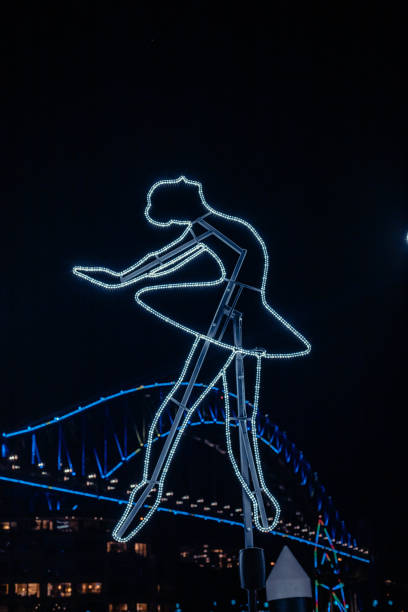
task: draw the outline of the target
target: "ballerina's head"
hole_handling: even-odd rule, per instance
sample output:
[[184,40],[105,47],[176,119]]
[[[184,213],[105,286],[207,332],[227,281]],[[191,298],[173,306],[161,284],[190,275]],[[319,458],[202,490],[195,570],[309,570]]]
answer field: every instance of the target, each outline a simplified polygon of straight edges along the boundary
[[190,180],[183,176],[181,176],[176,179],[159,181],[153,184],[147,195],[147,204],[144,212],[147,219],[152,224],[163,227],[167,227],[173,225],[189,226],[197,218],[211,211],[210,207],[206,202],[204,196],[201,183],[197,181]]

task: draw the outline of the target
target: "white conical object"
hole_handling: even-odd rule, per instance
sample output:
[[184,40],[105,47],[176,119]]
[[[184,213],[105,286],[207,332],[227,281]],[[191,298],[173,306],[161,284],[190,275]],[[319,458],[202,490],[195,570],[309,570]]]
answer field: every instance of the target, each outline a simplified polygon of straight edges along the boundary
[[299,597],[307,598],[312,597],[312,591],[310,579],[290,550],[285,544],[275,564],[266,581],[266,597],[267,601]]

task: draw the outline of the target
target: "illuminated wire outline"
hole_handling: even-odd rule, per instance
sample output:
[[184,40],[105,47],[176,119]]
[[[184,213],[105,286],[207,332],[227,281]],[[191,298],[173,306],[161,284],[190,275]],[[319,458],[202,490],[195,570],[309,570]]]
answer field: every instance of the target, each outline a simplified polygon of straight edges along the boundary
[[[311,349],[310,343],[268,304],[265,293],[269,262],[269,258],[265,243],[251,224],[237,217],[217,211],[206,202],[201,183],[197,181],[191,181],[180,175],[179,179],[156,181],[147,194],[147,205],[145,209],[145,216],[149,223],[162,227],[167,227],[174,224],[186,227],[180,236],[164,247],[147,254],[133,265],[121,272],[115,272],[107,268],[75,266],[72,270],[74,274],[98,286],[111,289],[125,287],[147,278],[151,279],[176,271],[206,251],[218,264],[221,274],[217,280],[203,282],[172,283],[149,286],[138,290],[135,295],[136,302],[149,312],[165,322],[193,335],[195,339],[178,380],[157,411],[150,428],[145,457],[142,481],[133,489],[126,510],[114,529],[113,536],[117,541],[126,542],[143,528],[158,506],[167,472],[178,443],[191,415],[208,392],[208,387],[186,412],[182,425],[178,430],[172,447],[167,447],[168,455],[159,459],[165,463],[158,481],[154,483],[157,487],[156,500],[143,521],[123,539],[120,534],[121,528],[131,520],[130,512],[134,510],[133,501],[137,492],[148,485],[151,491],[152,483],[148,478],[151,444],[154,428],[165,407],[179,387],[187,371],[199,342],[203,341],[231,351],[230,355],[210,386],[214,384],[221,378],[226,389],[226,370],[237,353],[257,358],[257,370],[254,409],[251,422],[252,436],[257,474],[264,492],[271,501],[275,510],[275,516],[271,525],[261,525],[259,518],[259,510],[258,503],[241,474],[233,456],[229,428],[229,416],[226,420],[226,430],[228,453],[237,476],[252,502],[255,526],[261,531],[269,532],[277,525],[280,509],[277,501],[267,489],[263,476],[256,434],[253,428],[255,423],[259,397],[261,358],[274,359],[291,358],[307,355]],[[226,281],[226,271],[222,261],[214,251],[202,243],[196,244],[179,256],[177,250],[170,262],[163,262],[159,257],[171,248],[180,244],[190,230],[193,236],[192,226],[196,221],[201,222],[202,217],[194,221],[171,219],[166,222],[159,222],[151,217],[152,195],[159,186],[175,185],[181,182],[197,187],[201,202],[208,212],[204,217],[211,213],[227,220],[242,224],[249,230],[261,246],[264,259],[264,266],[260,291],[263,307],[302,342],[306,349],[289,353],[269,353],[264,349],[245,349],[217,339],[212,335],[199,333],[152,308],[141,299],[142,294],[158,290],[181,289],[216,286]],[[110,284],[89,276],[89,272],[103,272],[120,279],[120,283]],[[151,257],[157,259],[152,269],[137,276],[136,272]],[[245,254],[242,249],[239,261],[238,273]],[[214,236],[223,236],[218,230],[212,228]],[[226,392],[226,408],[229,400]],[[236,281],[229,280],[233,287]],[[228,295],[226,288],[224,296]]]
[[[127,507],[125,511],[112,532],[113,537],[120,542],[125,542],[129,540],[141,530],[159,505],[163,490],[164,481],[172,459],[182,435],[191,417],[198,406],[210,390],[213,385],[217,382],[222,375],[222,372],[228,367],[235,355],[233,352],[229,357],[222,371],[218,373],[210,384],[200,395],[186,413],[183,423],[179,429],[174,443],[166,460],[161,477],[157,484],[157,491],[156,500],[146,515],[136,528],[123,538],[117,533],[126,520],[132,508],[133,502],[136,492],[147,484],[148,480],[147,474],[152,442],[150,435],[153,430],[153,423],[150,428],[149,433],[149,439],[146,448],[143,477],[142,481],[132,490]],[[198,340],[196,340],[186,362],[185,371],[187,369],[193,355],[198,344]],[[173,388],[170,392],[165,401],[170,399],[170,394],[173,394]]]
[[[75,275],[103,288],[110,289],[122,288],[138,282],[147,278],[153,278],[158,276],[157,272],[149,272],[135,278],[115,284],[109,284],[91,277],[84,272],[103,272],[115,277],[120,278],[128,275],[150,259],[161,255],[169,249],[177,245],[185,238],[195,222],[172,219],[166,222],[160,222],[149,216],[152,205],[151,197],[157,188],[164,185],[174,185],[183,182],[188,185],[197,187],[201,202],[208,212],[227,220],[242,224],[249,229],[260,245],[263,253],[264,263],[260,292],[263,305],[278,321],[298,338],[306,346],[305,350],[288,353],[269,353],[265,351],[241,349],[242,354],[256,357],[260,354],[263,358],[272,359],[291,358],[308,355],[311,350],[311,345],[308,340],[270,306],[266,299],[266,285],[269,268],[269,257],[265,243],[259,234],[251,224],[238,217],[219,212],[206,202],[201,183],[181,176],[173,180],[159,180],[150,189],[147,195],[147,205],[144,212],[145,216],[149,223],[161,227],[168,227],[172,224],[186,226],[180,236],[160,249],[148,253],[134,264],[121,272],[117,272],[105,267],[74,266],[73,271]],[[207,287],[217,285],[223,282],[226,277],[225,269],[221,260],[206,244],[201,250],[196,246],[184,253],[184,257],[171,272],[181,267],[206,250],[217,262],[222,272],[221,277],[215,281],[206,282],[165,284],[143,288],[136,292],[135,299],[143,308],[168,323],[192,335],[226,349],[235,350],[235,346],[224,342],[220,342],[205,334],[200,334],[186,326],[180,324],[169,317],[164,316],[141,300],[140,296],[145,293],[162,289]],[[166,268],[168,264],[161,264],[157,269],[164,274],[169,272]]]

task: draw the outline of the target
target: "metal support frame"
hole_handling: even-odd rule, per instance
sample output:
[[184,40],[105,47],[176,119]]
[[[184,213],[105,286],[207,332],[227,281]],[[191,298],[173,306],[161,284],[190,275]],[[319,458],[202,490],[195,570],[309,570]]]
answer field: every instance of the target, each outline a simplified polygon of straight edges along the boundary
[[[194,365],[190,378],[183,395],[170,430],[150,479],[117,532],[120,537],[124,534],[127,528],[145,502],[158,480],[186,410],[194,385],[201,370],[211,344],[211,340],[206,340],[203,345]],[[239,254],[234,269],[220,300],[213,318],[207,332],[208,338],[216,338],[220,326],[225,315],[230,319],[232,312],[232,308],[228,308],[229,302],[233,294],[239,272],[246,255],[246,250],[241,248],[215,228],[201,218],[196,221],[207,230],[197,238],[193,233],[193,239],[174,249],[160,258],[164,261],[170,259],[192,244],[196,244],[211,235],[215,236]],[[121,278],[123,283],[158,265],[156,260]]]
[[[246,410],[245,391],[245,373],[242,353],[238,352],[235,357],[235,369],[238,417],[241,474],[249,489],[253,488],[259,508],[262,524],[267,527],[268,522],[262,496],[262,492],[248,435],[248,419]],[[243,515],[244,519],[244,534],[245,552],[250,553],[255,552],[254,545],[251,503],[249,496],[242,486]],[[261,565],[257,569],[257,579],[252,584],[242,584],[243,588],[247,588],[248,598],[248,612],[256,612],[257,589],[254,585],[263,588],[265,570],[262,551],[260,558],[257,550]],[[242,347],[242,316],[241,312],[233,311],[233,321],[234,343],[237,347]],[[245,565],[247,558],[245,554],[240,554],[240,573],[245,583],[246,570]]]
[[[188,250],[213,235],[238,254],[238,258],[207,332],[207,336],[196,359],[181,401],[176,400],[170,391],[170,397],[178,406],[177,412],[150,479],[125,519],[117,531],[117,535],[122,536],[158,482],[181,423],[185,423],[188,404],[198,376],[205,361],[212,339],[220,340],[231,322],[233,326],[234,344],[238,350],[242,345],[242,314],[235,309],[243,288],[258,291],[260,289],[239,283],[237,279],[247,252],[205,220],[209,213],[194,221],[205,230],[199,236],[190,227],[191,239],[163,254],[159,257],[156,255],[153,261],[121,277],[121,282],[127,282],[168,261],[170,265],[173,257]],[[245,376],[242,352],[235,355],[235,370],[238,413],[240,458],[241,474],[246,484],[256,497],[263,526],[267,527],[268,523],[256,466],[248,434],[248,420],[245,399]],[[253,548],[253,534],[251,500],[243,487],[242,492],[245,537],[245,549]],[[248,591],[248,609],[252,612],[256,606],[256,592],[252,586]],[[233,302],[229,305],[236,287],[237,289]]]

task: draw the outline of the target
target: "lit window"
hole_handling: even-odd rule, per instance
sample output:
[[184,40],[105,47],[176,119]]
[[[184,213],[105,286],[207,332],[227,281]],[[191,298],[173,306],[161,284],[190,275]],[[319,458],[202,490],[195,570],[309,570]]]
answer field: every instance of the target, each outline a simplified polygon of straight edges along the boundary
[[106,549],[107,547],[107,552],[111,552],[116,553],[125,552],[127,549],[127,544],[124,542],[108,541],[107,544]]
[[2,583],[4,584],[0,584],[0,595],[7,595],[9,592],[9,585],[6,583]]
[[148,608],[147,603],[136,603],[136,612],[147,612],[148,610]]
[[40,595],[40,584],[38,583],[28,583],[27,588],[27,592],[28,596],[34,596],[39,597]]
[[[137,541],[134,545],[134,549],[136,554],[139,556],[143,557],[147,557],[147,545],[144,543],[137,543]],[[145,604],[141,604],[139,605],[143,605]]]
[[72,594],[72,584],[69,582],[65,582],[61,583],[47,583],[47,597],[70,597]]
[[118,603],[114,604],[110,603],[108,606],[108,612],[127,612],[128,610],[128,604],[126,603]]
[[84,583],[80,583],[78,586],[78,591],[82,594],[100,594],[102,590],[102,583],[98,582],[86,582]]
[[17,523],[13,521],[3,521],[1,522],[0,523],[0,530],[8,531],[17,527]]
[[40,583],[15,583],[15,594],[19,596],[31,596],[40,597]]
[[35,519],[34,524],[33,530],[53,530],[53,521],[45,519],[46,520],[39,519]]

